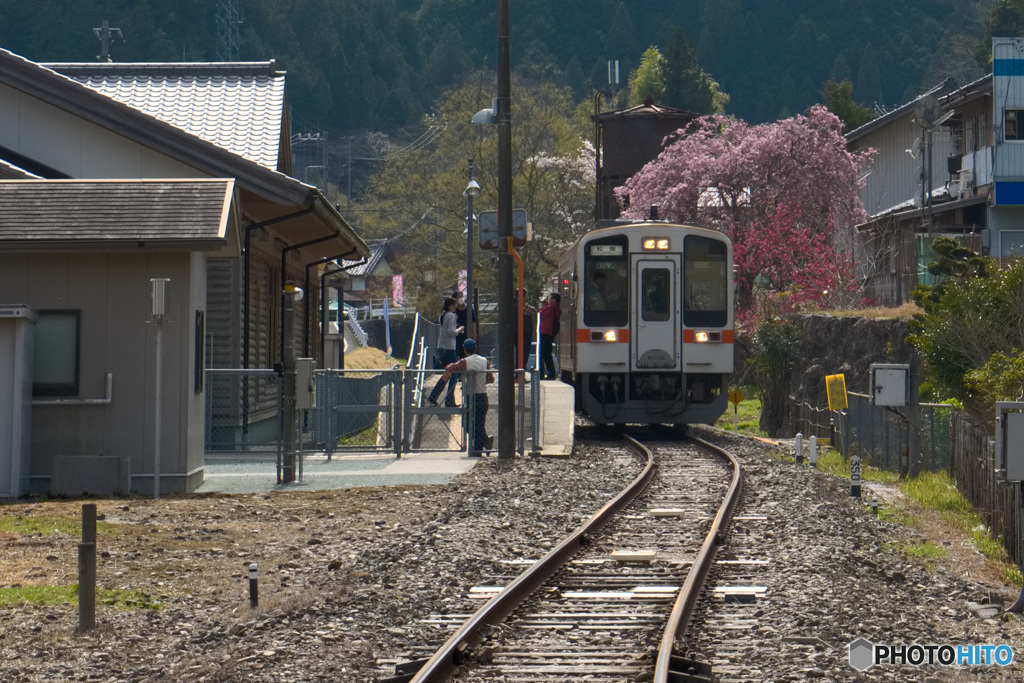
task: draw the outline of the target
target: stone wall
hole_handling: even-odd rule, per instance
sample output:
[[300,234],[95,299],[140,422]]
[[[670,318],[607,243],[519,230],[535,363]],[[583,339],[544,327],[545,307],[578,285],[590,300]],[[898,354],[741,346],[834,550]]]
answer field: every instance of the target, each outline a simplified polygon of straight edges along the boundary
[[[904,341],[908,333],[905,320],[879,320],[851,317],[842,317],[818,314],[802,316],[796,319],[801,339],[797,362],[793,369],[790,385],[790,400],[794,403],[805,403],[817,407],[828,406],[825,376],[843,373],[848,392],[868,394],[870,389],[870,365],[878,363],[909,364],[915,351]],[[748,367],[752,344],[748,335],[738,335],[736,347],[737,355],[736,365],[738,373],[732,384],[750,384],[754,382],[753,370]]]

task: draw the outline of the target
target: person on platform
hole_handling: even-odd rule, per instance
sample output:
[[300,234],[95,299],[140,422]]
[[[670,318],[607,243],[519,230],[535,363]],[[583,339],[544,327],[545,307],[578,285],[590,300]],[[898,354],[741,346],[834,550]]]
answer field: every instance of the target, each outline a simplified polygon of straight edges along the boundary
[[469,384],[468,395],[472,401],[472,410],[473,420],[470,432],[471,436],[470,457],[479,457],[483,451],[491,451],[494,439],[486,434],[486,417],[489,406],[486,385],[495,381],[489,360],[476,353],[477,347],[475,340],[467,337],[463,345],[466,356],[446,366],[442,381],[449,375],[466,372],[466,380]]
[[553,349],[554,339],[559,330],[561,313],[560,306],[560,293],[552,292],[549,296],[546,305],[540,311],[539,335],[540,339],[541,375],[542,379],[555,380],[557,376],[552,353]]
[[[455,299],[449,297],[444,300],[442,312],[440,319],[440,328],[436,353],[435,368],[440,369],[458,360],[455,344],[458,336],[464,329],[457,326],[457,318],[455,312],[457,304]],[[436,405],[444,386],[445,380],[449,380],[445,399],[445,407],[455,407],[455,385],[458,378],[445,373],[430,392],[428,399],[431,405]]]
[[465,357],[464,343],[467,338],[477,338],[476,313],[472,307],[467,305],[466,299],[460,291],[454,291],[452,297],[456,300],[457,304],[455,312],[457,320],[456,324],[464,330],[456,339],[456,347],[460,357]]

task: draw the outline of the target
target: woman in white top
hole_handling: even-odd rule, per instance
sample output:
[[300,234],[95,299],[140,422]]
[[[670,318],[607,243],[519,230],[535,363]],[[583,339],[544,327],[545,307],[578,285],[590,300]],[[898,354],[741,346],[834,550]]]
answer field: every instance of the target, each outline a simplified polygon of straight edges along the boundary
[[[458,354],[456,350],[456,339],[462,332],[464,328],[457,326],[456,309],[457,303],[455,299],[449,297],[444,300],[443,311],[440,320],[440,329],[437,347],[435,369],[442,369],[458,360]],[[445,402],[446,407],[452,407],[456,406],[454,390],[459,375],[452,375],[448,381]],[[436,405],[446,379],[442,377],[435,385],[427,399],[432,405]]]

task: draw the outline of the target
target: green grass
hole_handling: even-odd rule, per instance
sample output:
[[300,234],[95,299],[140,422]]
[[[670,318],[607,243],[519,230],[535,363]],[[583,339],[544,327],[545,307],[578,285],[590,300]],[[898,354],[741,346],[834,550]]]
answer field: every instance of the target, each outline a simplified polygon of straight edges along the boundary
[[[823,471],[848,480],[850,476],[850,465],[848,461],[844,461],[842,454],[838,451],[829,447],[819,449],[817,461],[817,468]],[[898,473],[879,469],[866,464],[862,460],[861,467],[861,479],[865,482],[894,483],[898,481]]]
[[973,506],[956,487],[947,472],[927,473],[901,483],[900,488],[907,497],[936,512],[946,520],[972,537],[974,544],[978,551],[991,560],[1000,563],[1004,566],[1003,574],[1016,585],[1021,585],[1020,570],[1013,567],[1010,559],[1003,545],[1003,539],[991,537],[980,516]]
[[895,552],[912,557],[925,560],[932,560],[946,557],[948,553],[945,549],[930,542],[925,542],[910,544],[899,544],[890,542],[883,545],[883,549],[889,552]]
[[[921,473],[917,478],[900,481],[898,473],[882,470],[862,463],[861,474],[862,481],[897,485],[908,499],[914,500],[926,509],[935,511],[946,520],[972,537],[975,547],[987,558],[1001,565],[1004,577],[1010,585],[1021,586],[1024,578],[1019,568],[1015,566],[1004,548],[1002,538],[992,538],[972,504],[959,491],[947,473]],[[741,392],[745,398],[738,405],[739,433],[755,436],[766,436],[758,427],[761,406],[754,387],[730,388]],[[829,447],[822,447],[818,452],[816,467],[823,472],[848,480],[850,476],[850,465],[840,452]],[[897,507],[883,506],[877,511],[881,519],[910,527],[920,526],[921,522],[919,518]],[[924,559],[933,559],[947,555],[945,549],[926,542],[898,548],[903,554]],[[733,406],[730,402],[728,412],[717,421],[716,426],[732,432],[735,427]],[[781,460],[794,461],[794,452],[778,454]],[[805,450],[808,442],[805,438]]]
[[[28,604],[47,605],[78,604],[78,585],[74,584],[69,586],[30,586],[0,587],[0,606],[14,606]],[[163,605],[142,592],[119,589],[107,589],[98,587],[96,591],[96,603],[122,609],[138,608],[151,609],[158,609]]]
[[760,430],[759,425],[761,410],[761,402],[754,386],[729,387],[729,394],[737,390],[744,398],[735,406],[730,402],[725,413],[716,422],[716,427],[730,431],[736,431],[737,423],[739,433],[764,437],[769,436],[764,432]]
[[917,518],[899,507],[880,505],[878,509],[878,517],[883,521],[898,524],[904,526],[911,527],[917,525]]
[[[81,519],[74,517],[42,516],[23,516],[15,514],[2,514],[0,518],[0,532],[25,535],[35,534],[44,535],[59,534],[77,536],[81,536]],[[108,524],[102,521],[97,521],[97,536],[113,536],[123,532],[117,525]]]
[[337,446],[375,446],[378,441],[378,437],[377,422],[358,432],[344,436],[338,439]]

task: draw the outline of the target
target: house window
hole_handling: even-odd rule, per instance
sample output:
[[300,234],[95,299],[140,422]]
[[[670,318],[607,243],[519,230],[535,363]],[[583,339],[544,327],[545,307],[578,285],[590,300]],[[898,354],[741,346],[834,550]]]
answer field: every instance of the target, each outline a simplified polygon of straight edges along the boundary
[[1024,140],[1024,109],[1006,109],[1004,112],[1004,140]]
[[33,396],[77,396],[79,391],[80,345],[80,310],[41,310],[34,331],[33,366]]

